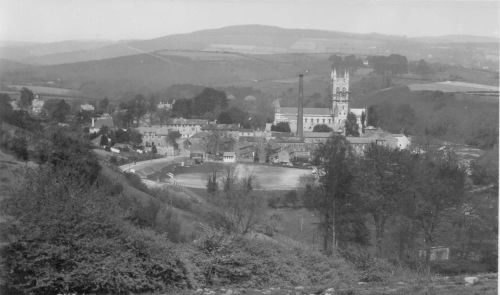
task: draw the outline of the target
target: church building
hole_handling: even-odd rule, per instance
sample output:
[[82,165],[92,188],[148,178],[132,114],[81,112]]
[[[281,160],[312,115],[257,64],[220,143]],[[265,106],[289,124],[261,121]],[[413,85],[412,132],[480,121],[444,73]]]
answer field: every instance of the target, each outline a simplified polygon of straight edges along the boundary
[[[345,134],[345,124],[349,111],[356,116],[359,128],[357,129],[362,133],[361,118],[366,112],[366,108],[349,108],[349,74],[347,69],[341,77],[337,75],[336,69],[333,69],[331,75],[331,108],[303,108],[303,132],[309,132],[313,131],[314,126],[323,124],[333,129],[334,132]],[[280,107],[279,101],[275,101],[275,110],[274,125],[281,122],[288,122],[293,133],[297,129],[298,111],[298,107]]]

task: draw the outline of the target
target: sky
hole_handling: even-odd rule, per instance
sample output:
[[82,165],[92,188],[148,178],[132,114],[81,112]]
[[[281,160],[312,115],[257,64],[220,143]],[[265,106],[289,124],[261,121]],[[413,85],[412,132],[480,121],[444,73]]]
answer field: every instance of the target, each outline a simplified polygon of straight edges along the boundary
[[456,34],[499,37],[499,1],[471,0],[467,1],[455,0],[210,0],[23,0],[0,0],[0,40],[5,41],[51,42],[65,40],[96,39],[116,40],[147,39],[233,25],[252,24],[272,25],[287,28],[302,28],[361,33],[376,33],[414,37],[419,36],[432,36]]

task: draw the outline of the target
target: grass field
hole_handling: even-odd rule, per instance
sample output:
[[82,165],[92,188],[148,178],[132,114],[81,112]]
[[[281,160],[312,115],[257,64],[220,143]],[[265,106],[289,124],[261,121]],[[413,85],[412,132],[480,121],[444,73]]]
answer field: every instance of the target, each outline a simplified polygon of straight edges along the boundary
[[234,168],[235,172],[238,177],[252,176],[255,177],[255,190],[291,190],[297,188],[299,184],[299,180],[302,175],[311,175],[311,170],[263,165],[253,164],[244,164],[240,163],[236,164],[207,163],[202,165],[189,167],[177,167],[174,172],[176,182],[181,185],[188,187],[201,188],[205,188],[208,175],[212,173],[213,168],[217,169],[219,179],[223,178],[227,168]]
[[460,82],[454,81],[447,81],[443,82],[439,82],[420,84],[413,84],[409,85],[410,90],[415,91],[431,91],[454,92],[494,92],[498,93],[499,88],[495,86],[481,84]]

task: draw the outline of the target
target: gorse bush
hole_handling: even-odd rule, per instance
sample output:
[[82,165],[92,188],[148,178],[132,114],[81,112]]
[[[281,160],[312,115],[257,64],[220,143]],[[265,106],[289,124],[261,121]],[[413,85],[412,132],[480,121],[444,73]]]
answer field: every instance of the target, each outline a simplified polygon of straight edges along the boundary
[[237,235],[229,236],[221,232],[217,234],[207,235],[196,241],[196,249],[189,258],[196,267],[196,277],[205,285],[235,285],[251,287],[295,285],[328,284],[332,285],[341,284],[350,284],[356,281],[356,272],[353,267],[339,256],[327,257],[317,252],[307,250],[285,247],[278,243],[258,238],[247,238]]
[[6,269],[5,278],[8,288],[24,293],[51,294],[64,292],[91,293],[112,293],[119,294],[163,290],[168,287],[188,287],[190,283],[186,279],[183,264],[173,250],[166,236],[144,229],[140,230],[122,221],[123,213],[118,204],[117,197],[110,198],[94,185],[89,186],[69,177],[68,168],[55,171],[49,167],[43,166],[38,169],[28,171],[25,182],[15,193],[13,197],[3,201],[2,208],[9,219],[2,225],[9,239],[1,254]]
[[143,192],[148,193],[149,193],[149,189],[148,188],[141,180],[139,176],[133,173],[130,173],[126,172],[124,174],[126,178],[128,183],[133,187]]

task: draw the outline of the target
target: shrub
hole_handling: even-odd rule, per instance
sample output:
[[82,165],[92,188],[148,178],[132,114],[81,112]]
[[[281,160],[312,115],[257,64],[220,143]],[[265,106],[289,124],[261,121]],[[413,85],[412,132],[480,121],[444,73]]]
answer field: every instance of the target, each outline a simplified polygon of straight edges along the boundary
[[345,284],[350,284],[356,281],[356,272],[353,267],[339,256],[327,257],[317,252],[284,247],[277,243],[259,238],[252,239],[225,235],[221,232],[213,232],[196,241],[197,252],[190,258],[199,271],[198,279],[207,285],[236,285],[245,287],[278,286],[289,285],[328,284],[332,285]]
[[181,234],[181,224],[178,215],[170,208],[163,206],[159,211],[157,215],[155,225],[155,229],[159,232],[166,234],[170,241],[177,243],[179,242],[183,242],[187,241],[187,238]]
[[139,176],[133,173],[125,172],[124,174],[127,180],[128,184],[137,189],[141,191],[146,193],[150,193],[150,191],[146,185],[144,184]]
[[18,189],[13,197],[5,200],[2,204],[3,213],[13,217],[2,224],[10,240],[1,253],[5,269],[5,281],[7,288],[21,293],[46,294],[69,293],[142,293],[163,290],[167,287],[190,287],[191,283],[187,276],[183,261],[178,257],[165,235],[160,235],[148,230],[140,230],[121,221],[116,199],[107,197],[95,186],[83,188],[78,182],[68,178],[67,170],[56,171],[44,167],[28,172],[25,183]]
[[109,160],[110,163],[114,165],[117,165],[118,164],[118,160],[116,156],[111,156]]
[[281,202],[281,198],[278,196],[272,196],[267,199],[267,202],[268,206],[274,209],[276,209],[280,206]]
[[149,200],[146,205],[142,205],[138,201],[133,208],[128,219],[138,226],[143,227],[154,227],[157,215],[160,209],[160,205],[156,202]]

